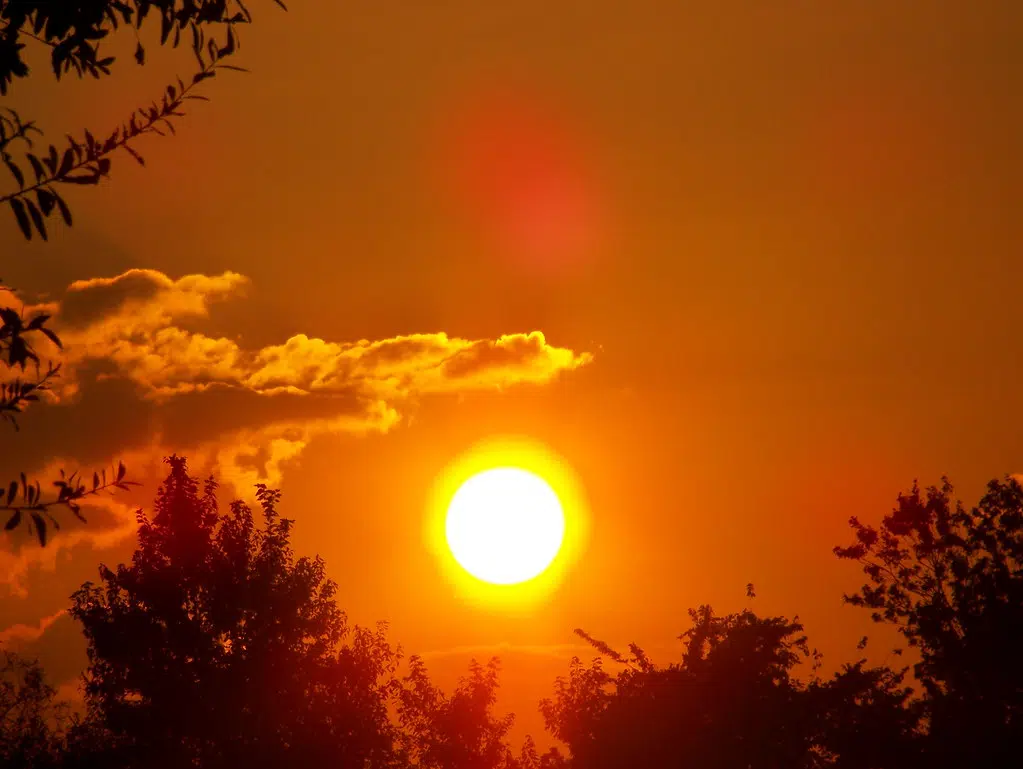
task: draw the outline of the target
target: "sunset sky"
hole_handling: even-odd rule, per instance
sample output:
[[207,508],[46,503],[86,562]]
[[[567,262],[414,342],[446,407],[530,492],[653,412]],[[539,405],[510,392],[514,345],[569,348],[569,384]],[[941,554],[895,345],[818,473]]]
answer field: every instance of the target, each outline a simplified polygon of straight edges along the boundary
[[[75,226],[52,225],[50,243],[24,242],[10,214],[0,217],[0,275],[30,305],[49,305],[68,349],[59,402],[25,414],[20,433],[0,432],[0,477],[125,462],[144,488],[92,511],[87,527],[69,522],[44,550],[19,531],[0,544],[0,640],[36,655],[68,693],[85,665],[84,640],[64,611],[70,594],[97,569],[131,557],[135,507],[149,505],[169,453],[188,455],[193,471],[218,475],[225,504],[260,481],[281,487],[298,554],[322,554],[354,621],[389,621],[390,635],[449,686],[473,656],[503,658],[502,707],[517,712],[520,733],[543,731],[535,706],[580,647],[576,627],[617,645],[635,640],[660,660],[672,659],[691,606],[799,615],[830,666],[852,658],[870,620],[840,601],[861,575],[830,551],[849,540],[848,517],[877,521],[916,477],[927,486],[947,473],[965,502],[975,502],[987,480],[1023,470],[1020,416],[1023,253],[1023,5],[1017,2],[514,2],[295,2],[287,12],[259,2],[237,58],[252,74],[223,73],[208,83],[173,138],[145,141],[146,168],[123,156],[101,188],[69,191]],[[517,611],[465,600],[424,538],[431,495],[444,470],[478,442],[514,433],[560,456],[586,498],[587,545],[545,598]],[[109,128],[191,66],[188,52],[151,48],[146,68],[133,67],[129,40],[112,79],[15,87],[10,103],[53,135]]]

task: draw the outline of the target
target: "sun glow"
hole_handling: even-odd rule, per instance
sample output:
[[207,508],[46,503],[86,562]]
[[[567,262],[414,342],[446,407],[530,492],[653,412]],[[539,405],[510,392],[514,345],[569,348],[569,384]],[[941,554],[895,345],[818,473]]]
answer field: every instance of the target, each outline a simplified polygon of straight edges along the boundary
[[587,539],[589,518],[582,490],[566,461],[541,444],[519,437],[496,437],[477,444],[451,462],[437,478],[430,498],[424,532],[427,546],[432,550],[442,571],[461,598],[486,606],[528,611],[558,587],[582,553]]
[[564,537],[565,522],[561,504],[556,494],[547,482],[535,474],[517,467],[502,467],[484,471],[473,476],[460,486],[450,502],[446,522],[446,537],[451,553],[461,566],[474,577],[493,584],[516,584],[534,578],[546,569],[557,555]]

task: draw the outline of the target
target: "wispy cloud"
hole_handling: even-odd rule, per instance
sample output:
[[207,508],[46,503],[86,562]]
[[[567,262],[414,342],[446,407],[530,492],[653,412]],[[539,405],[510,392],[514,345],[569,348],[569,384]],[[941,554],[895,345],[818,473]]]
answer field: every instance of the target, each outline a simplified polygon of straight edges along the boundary
[[10,646],[17,648],[24,644],[34,641],[41,637],[45,631],[59,619],[67,614],[66,610],[62,609],[41,619],[37,625],[16,624],[0,631],[0,646]]

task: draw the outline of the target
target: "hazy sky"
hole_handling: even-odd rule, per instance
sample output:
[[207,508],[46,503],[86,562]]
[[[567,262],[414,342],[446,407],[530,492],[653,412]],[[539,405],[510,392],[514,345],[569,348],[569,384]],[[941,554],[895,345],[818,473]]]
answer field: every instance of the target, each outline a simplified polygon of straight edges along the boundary
[[[287,14],[261,2],[237,60],[253,73],[215,78],[172,139],[146,141],[144,170],[124,156],[103,188],[69,192],[77,222],[45,243],[23,243],[11,217],[0,218],[0,275],[29,301],[60,302],[57,326],[71,344],[65,403],[36,411],[0,440],[2,472],[96,465],[123,457],[146,486],[136,501],[146,505],[160,477],[159,455],[175,451],[241,485],[265,479],[282,488],[298,552],[323,555],[356,621],[388,620],[407,653],[426,653],[442,678],[494,649],[504,658],[505,703],[533,733],[541,731],[534,707],[573,652],[575,626],[616,643],[634,640],[666,659],[687,623],[685,609],[709,601],[722,613],[745,606],[744,585],[756,583],[756,611],[798,614],[832,665],[851,656],[865,618],[840,602],[860,575],[830,551],[846,541],[849,515],[876,521],[915,478],[928,485],[947,473],[967,501],[975,502],[986,480],[1023,469],[1020,415],[1023,248],[1023,6],[1016,2],[439,2],[295,2]],[[466,606],[422,543],[424,511],[432,481],[454,458],[480,439],[512,431],[543,442],[566,459],[588,494],[592,526],[589,548],[550,599],[524,616]],[[59,681],[71,681],[84,663],[81,640],[69,618],[48,622],[99,563],[124,560],[133,547],[128,506],[96,512],[89,525],[58,536],[45,551],[9,537],[0,554],[0,629],[42,658]],[[110,81],[18,84],[10,102],[56,136],[88,126],[98,133],[190,65],[188,54],[152,49],[145,70],[125,59]]]

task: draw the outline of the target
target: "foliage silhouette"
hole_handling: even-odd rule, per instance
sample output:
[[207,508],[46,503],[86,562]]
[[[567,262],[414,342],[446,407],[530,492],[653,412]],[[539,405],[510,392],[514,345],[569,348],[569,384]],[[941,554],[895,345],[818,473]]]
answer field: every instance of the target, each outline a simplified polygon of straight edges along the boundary
[[992,480],[978,506],[968,511],[954,497],[949,480],[922,493],[916,483],[908,494],[900,494],[896,507],[876,528],[850,519],[857,541],[848,547],[835,547],[838,557],[861,562],[869,581],[845,600],[852,605],[867,608],[875,621],[895,625],[920,657],[913,672],[925,691],[921,705],[929,734],[927,742],[928,764],[933,767],[1000,766],[1023,747],[1023,655],[1019,654],[1023,632],[1023,488],[1015,479]]
[[[658,668],[636,644],[625,655],[580,630],[575,631],[600,653],[587,667],[576,657],[571,663],[568,677],[556,681],[554,697],[540,703],[548,731],[568,745],[572,755],[571,766],[580,769],[617,769],[621,767],[690,767],[730,769],[843,767],[860,769],[911,766],[916,720],[905,707],[910,691],[901,685],[903,675],[884,669],[866,669],[863,662],[846,667],[829,682],[814,676],[808,684],[792,675],[801,659],[820,660],[809,648],[800,622],[782,617],[760,618],[750,610],[719,617],[707,605],[689,612],[693,626],[680,637],[684,645],[681,662]],[[621,666],[615,675],[605,670],[605,660]],[[851,724],[861,731],[854,739],[846,739]]]
[[118,766],[355,766],[392,766],[394,733],[387,716],[388,682],[399,657],[379,629],[354,627],[334,601],[338,586],[326,577],[322,559],[294,558],[290,545],[291,521],[278,515],[279,493],[260,486],[257,493],[263,521],[259,527],[249,507],[236,501],[225,514],[219,510],[212,478],[202,487],[188,475],[184,458],[170,457],[170,473],[160,489],[152,521],[139,512],[139,546],[129,565],[100,569],[100,585],[86,583],[73,597],[71,615],[81,621],[88,644],[89,664],[85,690],[90,716],[110,732],[108,759]]
[[528,737],[518,755],[514,755],[505,738],[514,721],[514,715],[497,716],[493,711],[497,700],[499,664],[497,658],[490,659],[486,665],[471,660],[468,675],[462,678],[452,695],[448,697],[430,681],[425,665],[417,655],[409,659],[409,673],[396,685],[399,734],[403,760],[416,769],[556,769],[563,765],[560,754],[554,748],[541,756],[532,739]]
[[[44,372],[32,340],[35,335],[46,336],[59,350],[64,348],[56,333],[46,325],[51,316],[40,312],[25,320],[21,312],[10,306],[0,306],[0,361],[14,376],[0,374],[0,419],[9,422],[15,430],[19,429],[17,417],[28,404],[39,401],[41,394],[45,394],[60,371],[60,365],[48,362]],[[38,481],[30,482],[24,472],[0,489],[0,516],[4,516],[4,531],[11,531],[23,523],[36,534],[41,546],[47,545],[48,527],[60,529],[59,521],[48,511],[53,507],[61,506],[66,508],[80,520],[86,522],[79,505],[82,499],[116,489],[125,490],[137,483],[125,479],[126,469],[120,462],[108,479],[106,470],[93,474],[91,486],[74,473],[69,476],[62,470],[51,484],[59,490],[55,499],[46,498]],[[35,376],[25,380],[24,374],[28,366],[32,366]],[[0,292],[11,292],[0,284]]]
[[571,750],[540,753],[530,738],[516,754],[507,742],[513,716],[496,714],[499,662],[473,663],[450,696],[431,682],[423,659],[413,656],[399,678],[400,651],[390,646],[382,626],[374,630],[352,626],[336,603],[337,589],[319,558],[295,558],[290,546],[291,522],[278,514],[279,492],[256,487],[262,522],[240,501],[221,511],[215,482],[193,480],[183,459],[173,456],[151,520],[139,512],[139,545],[130,564],[100,569],[100,585],[86,583],[73,597],[71,615],[82,623],[88,645],[85,719],[69,719],[35,664],[8,655],[0,690],[0,761],[16,766],[113,769],[250,766],[257,768],[312,765],[396,769],[688,769],[907,769],[1010,766],[1018,755],[1018,662],[1013,656],[1019,612],[1019,530],[1023,520],[1023,489],[1016,481],[992,482],[979,506],[969,513],[951,499],[951,486],[906,494],[878,530],[853,521],[858,543],[837,553],[862,562],[871,581],[847,601],[873,609],[879,621],[895,623],[921,656],[914,670],[923,692],[907,686],[908,668],[896,670],[857,659],[826,678],[797,618],[761,617],[750,610],[719,616],[707,605],[691,611],[679,661],[660,667],[635,643],[624,653],[577,629],[598,654],[588,665],[575,658],[540,708],[549,732]]
[[[137,139],[148,134],[164,135],[164,129],[175,133],[173,119],[182,116],[186,101],[208,99],[195,92],[198,85],[224,69],[242,70],[224,61],[239,49],[238,26],[252,22],[251,14],[241,0],[81,0],[72,4],[47,0],[0,0],[0,96],[32,74],[21,52],[30,44],[49,47],[52,73],[58,80],[68,73],[97,78],[110,75],[116,59],[100,54],[102,42],[121,29],[131,29],[136,38],[135,63],[143,66],[147,53],[137,34],[147,18],[159,21],[161,46],[178,47],[182,39],[188,41],[197,63],[190,77],[168,85],[151,105],[134,110],[122,124],[96,137],[86,129],[78,140],[69,134],[61,147],[51,144],[37,153],[33,137],[43,135],[37,125],[9,109],[0,109],[0,158],[16,189],[0,193],[0,204],[8,204],[24,237],[48,237],[46,220],[57,212],[68,227],[73,222],[71,211],[59,188],[66,185],[95,185],[110,174],[112,154],[121,149],[144,166],[144,160],[137,148]],[[282,0],[273,0],[284,9]]]
[[0,767],[34,767],[41,769],[60,766],[63,734],[69,722],[68,704],[56,701],[56,692],[46,681],[42,670],[37,661],[27,659],[8,651],[2,651],[0,661]]
[[399,688],[398,718],[403,728],[402,740],[405,755],[412,765],[426,769],[499,769],[507,764],[508,756],[504,740],[513,720],[512,716],[495,717],[492,712],[498,686],[498,662],[492,658],[485,667],[473,660],[467,677],[463,679],[451,697],[447,697],[430,682],[422,659],[413,655],[409,662],[410,671]]

